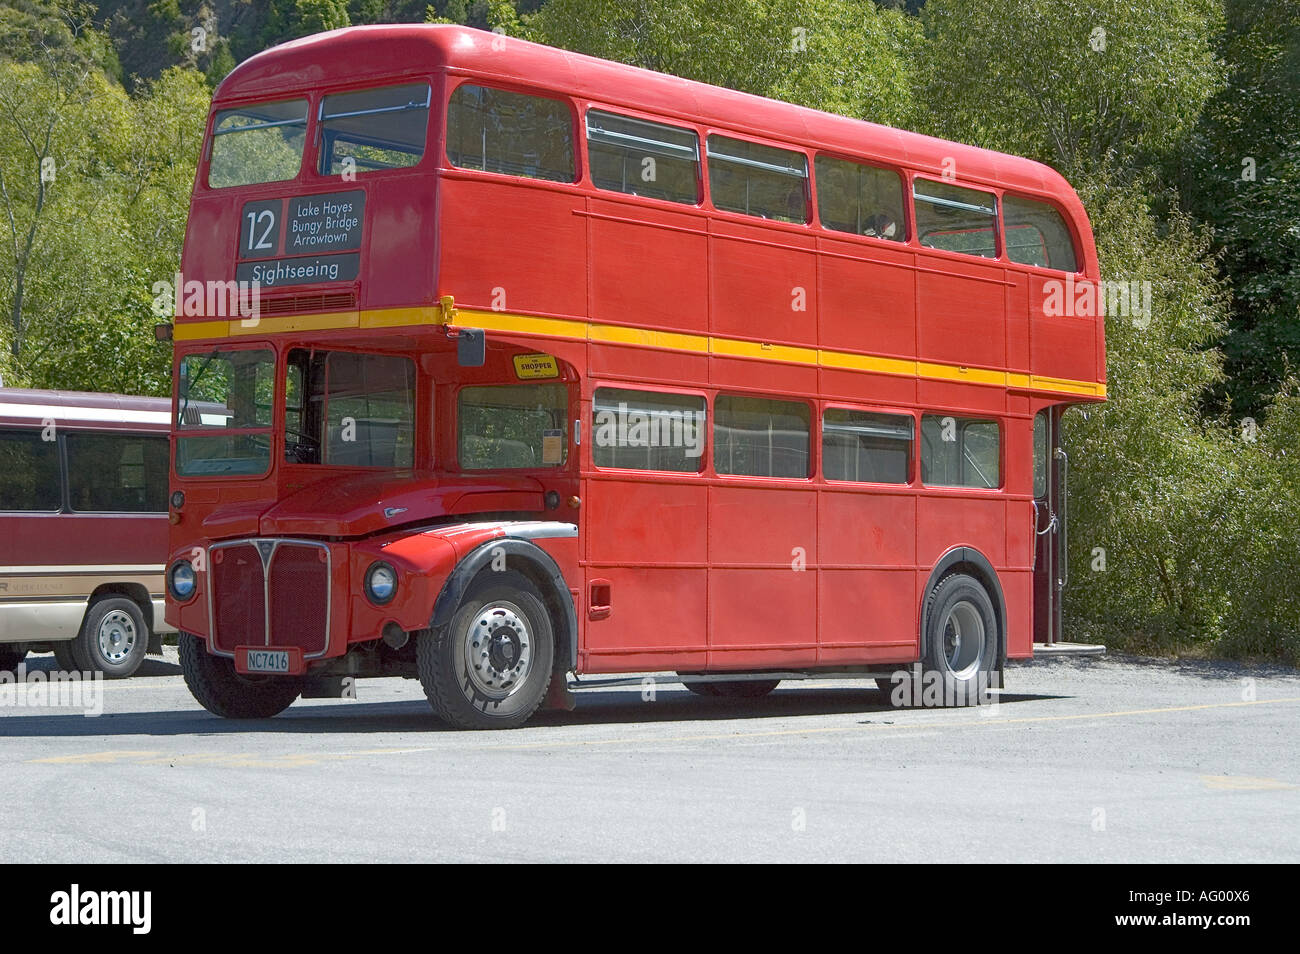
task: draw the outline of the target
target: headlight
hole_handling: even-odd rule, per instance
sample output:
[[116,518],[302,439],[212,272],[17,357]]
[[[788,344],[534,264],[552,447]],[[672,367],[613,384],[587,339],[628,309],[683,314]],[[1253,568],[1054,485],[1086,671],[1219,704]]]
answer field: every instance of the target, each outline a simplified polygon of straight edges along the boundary
[[181,560],[172,565],[167,580],[169,589],[173,598],[180,602],[185,602],[193,596],[196,588],[196,575],[192,566],[187,560]]
[[392,566],[384,562],[375,562],[368,570],[365,577],[365,590],[367,598],[376,605],[383,605],[389,603],[394,597],[397,587],[397,573]]

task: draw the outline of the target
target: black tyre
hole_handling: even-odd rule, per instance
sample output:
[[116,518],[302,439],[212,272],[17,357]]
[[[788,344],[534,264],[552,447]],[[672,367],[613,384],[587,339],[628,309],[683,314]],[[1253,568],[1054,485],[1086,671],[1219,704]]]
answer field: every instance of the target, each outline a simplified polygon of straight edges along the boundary
[[202,638],[181,632],[178,643],[180,662],[186,684],[195,699],[209,711],[224,718],[237,719],[257,719],[273,717],[287,708],[296,700],[302,689],[302,681],[299,677],[246,675],[236,672],[233,660],[208,654]]
[[25,644],[0,644],[0,671],[15,671],[27,656],[28,651]]
[[942,689],[943,704],[961,706],[977,704],[984,699],[999,658],[1000,634],[995,611],[987,590],[978,580],[966,574],[955,573],[945,577],[934,587],[926,602],[922,679],[933,683],[937,680]]
[[59,667],[63,672],[71,672],[80,671],[82,667],[73,650],[73,640],[53,642],[52,650]]
[[124,597],[114,596],[99,599],[90,606],[78,635],[72,642],[70,652],[80,671],[101,672],[108,678],[125,678],[135,673],[147,654],[149,631],[140,608],[131,600]]
[[427,697],[439,717],[453,727],[465,729],[515,728],[525,723],[545,698],[552,678],[555,644],[551,622],[539,591],[525,576],[513,571],[483,573],[470,584],[452,621],[444,627],[422,631],[417,640],[418,675]]

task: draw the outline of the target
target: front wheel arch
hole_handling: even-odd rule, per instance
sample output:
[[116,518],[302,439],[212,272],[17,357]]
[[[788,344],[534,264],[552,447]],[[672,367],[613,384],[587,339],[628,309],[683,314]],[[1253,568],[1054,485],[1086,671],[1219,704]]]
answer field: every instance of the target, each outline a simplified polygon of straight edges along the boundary
[[577,667],[578,626],[573,599],[559,567],[549,553],[527,540],[504,536],[487,542],[472,551],[454,567],[436,598],[429,628],[436,630],[449,624],[462,603],[465,593],[480,573],[491,575],[493,562],[500,552],[504,554],[507,570],[518,572],[528,578],[541,593],[548,612],[555,641],[555,660],[557,669],[563,666],[565,672]]

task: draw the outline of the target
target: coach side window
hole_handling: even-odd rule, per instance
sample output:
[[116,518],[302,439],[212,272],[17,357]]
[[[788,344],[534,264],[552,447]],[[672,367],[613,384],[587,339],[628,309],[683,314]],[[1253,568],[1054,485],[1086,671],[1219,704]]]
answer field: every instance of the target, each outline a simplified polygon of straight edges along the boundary
[[689,204],[699,202],[699,142],[696,133],[687,129],[617,115],[592,109],[587,112],[586,123],[589,160],[593,184],[601,189]]
[[947,250],[989,258],[996,258],[996,196],[991,193],[918,178],[914,182],[915,211],[917,232],[921,244],[927,247]]
[[829,229],[899,242],[906,240],[901,177],[897,172],[840,159],[818,155],[815,160],[818,211],[822,226]]
[[1077,256],[1069,229],[1058,211],[1046,203],[1008,194],[1003,203],[1005,237],[1007,256],[1011,261],[1073,272],[1077,270]]
[[827,408],[823,418],[823,469],[826,480],[904,484],[909,482],[914,424],[912,416],[874,413],[838,408]]
[[999,428],[997,421],[934,414],[922,416],[921,480],[924,484],[932,486],[963,487],[990,489],[1000,487],[1000,451]]
[[703,396],[655,392],[618,388],[597,388],[593,398],[592,451],[594,465],[601,467],[659,471],[697,473],[702,470],[705,438],[706,401]]
[[717,474],[760,476],[786,478],[802,478],[810,476],[810,408],[804,403],[745,396],[719,394],[715,401],[714,436],[714,463]]
[[53,512],[61,509],[61,488],[57,441],[43,440],[40,432],[0,431],[0,507],[0,511],[19,512]]
[[568,103],[560,100],[463,83],[450,96],[447,124],[447,157],[453,165],[462,168],[560,182],[571,182],[576,180],[572,116]]
[[161,513],[166,511],[169,449],[167,437],[158,436],[77,433],[67,435],[68,481],[71,510],[82,512],[98,512]]
[[707,141],[710,193],[713,205],[718,209],[786,222],[805,223],[809,221],[808,160],[803,153],[710,134]]

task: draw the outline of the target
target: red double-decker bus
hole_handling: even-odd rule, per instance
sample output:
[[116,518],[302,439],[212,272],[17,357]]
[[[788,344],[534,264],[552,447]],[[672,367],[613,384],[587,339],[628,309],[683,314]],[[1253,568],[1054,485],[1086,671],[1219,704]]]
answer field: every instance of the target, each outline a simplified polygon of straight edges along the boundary
[[1071,404],[1105,399],[1103,319],[1044,305],[1099,278],[1087,216],[1071,187],[1046,165],[455,26],[357,27],[294,41],[246,60],[217,88],[197,176],[181,272],[188,290],[174,324],[176,397],[167,619],[179,629],[184,674],[198,701],[221,716],[267,717],[350,676],[418,676],[437,714],[456,727],[517,727],[543,703],[569,705],[569,679],[587,674],[674,673],[698,693],[761,696],[781,680],[831,674],[877,677],[914,662],[950,689],[981,683],[1060,635],[1064,508],[1060,413]]

